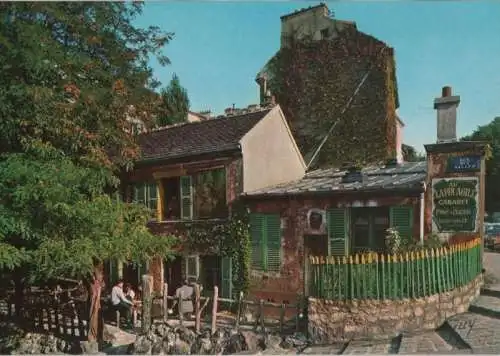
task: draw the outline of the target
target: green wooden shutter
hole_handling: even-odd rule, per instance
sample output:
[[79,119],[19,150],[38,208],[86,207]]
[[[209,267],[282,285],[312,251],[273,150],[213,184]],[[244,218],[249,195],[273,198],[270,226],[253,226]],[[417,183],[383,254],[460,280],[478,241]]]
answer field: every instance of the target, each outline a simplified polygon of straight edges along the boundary
[[145,185],[143,184],[138,184],[134,186],[134,203],[141,204],[145,204]]
[[157,184],[155,183],[150,183],[152,184],[148,184],[147,193],[147,207],[153,211],[153,215],[156,217],[157,213],[158,189]]
[[394,206],[390,208],[390,226],[397,229],[402,237],[407,239],[411,239],[413,234],[412,235],[413,221],[413,207],[409,206]]
[[181,220],[190,220],[193,218],[192,183],[192,176],[181,176],[180,179],[180,184],[181,206]]
[[264,267],[264,245],[263,241],[264,233],[264,217],[262,214],[250,213],[250,229],[252,250],[251,255],[251,261],[252,269],[262,270]]
[[232,298],[232,259],[229,257],[222,257],[221,260],[221,265],[222,285],[222,289],[221,294],[223,298]]
[[281,267],[281,225],[280,216],[276,214],[272,214],[266,215],[265,223],[266,223],[265,229],[266,235],[265,233],[266,241],[265,270],[268,271],[279,272]]
[[343,256],[348,255],[349,251],[348,247],[349,243],[348,236],[348,230],[349,218],[347,209],[343,208],[335,208],[327,211],[327,220],[328,238],[329,242],[328,246],[329,250],[327,254],[335,256]]

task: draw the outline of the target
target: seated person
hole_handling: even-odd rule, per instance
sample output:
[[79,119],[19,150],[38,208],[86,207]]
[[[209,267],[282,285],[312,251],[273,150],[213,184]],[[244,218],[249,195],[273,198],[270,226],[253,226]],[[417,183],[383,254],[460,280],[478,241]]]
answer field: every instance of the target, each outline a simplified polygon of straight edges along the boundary
[[126,321],[128,327],[130,327],[132,323],[131,320],[131,310],[134,303],[128,299],[125,295],[123,289],[123,280],[118,280],[117,284],[112,288],[111,297],[111,302],[113,309],[119,311],[121,315],[123,315]]

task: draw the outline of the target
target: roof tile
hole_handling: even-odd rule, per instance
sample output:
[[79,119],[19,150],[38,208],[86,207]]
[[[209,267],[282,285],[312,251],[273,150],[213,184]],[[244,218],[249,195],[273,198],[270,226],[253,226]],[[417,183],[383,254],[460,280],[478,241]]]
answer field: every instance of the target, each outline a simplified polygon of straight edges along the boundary
[[241,115],[229,116],[199,122],[187,123],[167,127],[143,134],[139,135],[138,140],[142,153],[141,161],[160,159],[168,159],[181,158],[203,154],[221,152],[234,149],[238,149],[238,145],[243,136],[248,132],[262,119],[269,113],[271,109],[266,109],[260,111],[252,112]]
[[401,188],[414,188],[419,186],[426,178],[427,163],[425,162],[406,162],[400,165],[394,167],[376,166],[366,168],[362,170],[366,178],[363,182],[342,183],[341,178],[347,171],[341,171],[337,168],[321,169],[307,173],[305,177],[299,180],[278,185],[247,193],[248,196],[272,195],[276,196],[283,195],[291,195],[312,192],[366,191],[367,190],[387,190]]

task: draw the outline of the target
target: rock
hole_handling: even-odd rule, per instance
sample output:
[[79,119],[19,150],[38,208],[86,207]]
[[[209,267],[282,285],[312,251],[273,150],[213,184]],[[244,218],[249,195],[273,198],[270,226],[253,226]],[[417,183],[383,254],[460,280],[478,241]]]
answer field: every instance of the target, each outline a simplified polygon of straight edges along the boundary
[[148,335],[141,335],[136,338],[136,340],[133,345],[133,354],[151,354],[152,348],[152,340],[148,339]]
[[179,339],[189,344],[191,344],[195,341],[196,337],[196,333],[192,330],[184,326],[180,326],[176,329],[176,333],[179,337]]
[[240,331],[241,335],[244,337],[246,345],[247,345],[247,350],[252,351],[257,351],[264,350],[266,347],[264,336],[263,336],[252,331]]
[[213,336],[212,337],[213,352],[217,354],[222,353],[223,353],[225,348],[226,348],[229,337],[228,332],[224,329],[220,328],[215,331]]
[[282,342],[283,341],[281,336],[272,334],[270,335],[268,335],[266,339],[266,345],[265,349],[267,350],[268,349],[276,350],[281,348],[280,346]]
[[157,335],[163,338],[167,336],[170,329],[169,326],[163,323],[162,323],[154,326],[156,335]]
[[186,355],[190,354],[190,345],[186,342],[178,338],[175,342],[171,350],[170,354]]
[[304,334],[300,332],[296,332],[291,336],[289,336],[290,340],[292,343],[294,347],[304,347],[308,344],[308,340],[305,334]]
[[248,349],[246,344],[245,337],[240,333],[233,333],[230,337],[224,351],[224,354],[234,354],[239,353]]
[[211,341],[209,334],[208,337],[206,335],[202,335],[192,344],[191,349],[191,354],[196,354],[200,355],[205,354],[211,354],[213,349],[212,340]]
[[154,355],[164,355],[169,354],[169,346],[168,341],[159,340],[151,346],[151,354]]
[[98,343],[97,342],[83,341],[79,343],[82,350],[83,354],[97,354],[99,351]]

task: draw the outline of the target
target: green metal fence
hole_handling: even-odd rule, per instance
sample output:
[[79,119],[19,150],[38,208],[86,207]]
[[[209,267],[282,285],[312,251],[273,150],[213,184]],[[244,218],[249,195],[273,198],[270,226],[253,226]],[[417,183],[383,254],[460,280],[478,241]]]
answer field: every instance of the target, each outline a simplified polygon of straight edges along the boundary
[[373,253],[352,255],[347,257],[323,256],[309,258],[309,296],[318,298],[339,300],[344,299],[389,299],[418,298],[448,291],[467,284],[482,272],[481,249],[481,240],[477,238],[470,241],[436,249],[428,249],[400,254],[387,254]]

